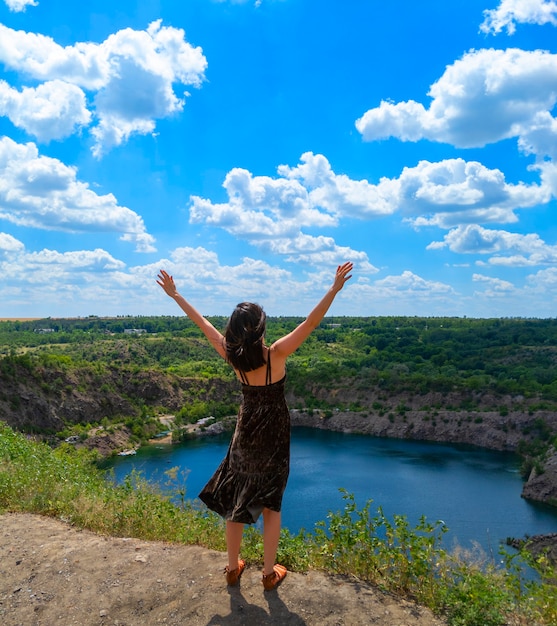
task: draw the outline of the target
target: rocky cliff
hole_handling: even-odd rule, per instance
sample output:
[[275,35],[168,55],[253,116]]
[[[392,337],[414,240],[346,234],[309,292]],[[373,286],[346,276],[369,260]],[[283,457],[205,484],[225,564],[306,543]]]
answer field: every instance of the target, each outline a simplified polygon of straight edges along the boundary
[[527,499],[541,502],[557,506],[557,451],[553,447],[542,463],[540,468],[534,466],[523,488],[522,496]]
[[161,371],[125,369],[120,367],[106,370],[100,375],[87,368],[75,368],[67,371],[59,368],[46,368],[30,370],[19,365],[8,374],[0,374],[0,419],[17,430],[39,433],[53,433],[63,431],[68,425],[75,424],[99,423],[105,416],[110,419],[140,415],[144,406],[177,411],[192,398],[202,398],[208,401],[238,398],[238,390],[233,381],[228,382],[220,379],[185,378]]
[[500,451],[516,451],[521,441],[535,438],[538,430],[538,425],[542,423],[557,431],[557,414],[547,411],[541,411],[530,415],[519,412],[510,413],[504,416],[495,411],[468,411],[443,409],[425,410],[409,410],[402,413],[367,411],[350,412],[342,411],[308,411],[291,410],[293,425],[386,437],[468,444]]

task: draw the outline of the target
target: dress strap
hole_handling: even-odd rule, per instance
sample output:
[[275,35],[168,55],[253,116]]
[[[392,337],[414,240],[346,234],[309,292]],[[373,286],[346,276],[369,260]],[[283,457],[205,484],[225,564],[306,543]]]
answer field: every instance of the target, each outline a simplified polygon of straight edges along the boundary
[[242,370],[238,370],[239,374],[240,374],[241,382],[245,385],[249,385],[249,383],[246,372],[245,372]]
[[266,385],[270,385],[271,383],[271,352],[269,348],[267,351],[267,359],[266,380]]

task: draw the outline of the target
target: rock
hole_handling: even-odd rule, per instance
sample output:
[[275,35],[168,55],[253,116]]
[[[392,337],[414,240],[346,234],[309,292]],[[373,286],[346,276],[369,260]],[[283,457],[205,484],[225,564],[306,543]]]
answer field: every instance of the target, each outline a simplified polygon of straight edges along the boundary
[[550,534],[537,535],[529,537],[525,539],[509,539],[507,543],[516,549],[520,549],[524,548],[536,557],[544,555],[553,566],[557,566],[557,533],[548,533]]
[[544,464],[542,473],[538,473],[535,469],[531,472],[530,476],[524,486],[522,492],[522,496],[526,499],[542,502],[552,505],[557,506],[557,452],[554,448]]

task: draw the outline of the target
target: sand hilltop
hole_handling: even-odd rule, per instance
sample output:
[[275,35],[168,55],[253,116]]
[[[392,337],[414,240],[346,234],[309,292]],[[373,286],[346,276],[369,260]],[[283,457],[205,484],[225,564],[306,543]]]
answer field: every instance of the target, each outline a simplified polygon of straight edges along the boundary
[[163,624],[173,626],[262,626],[267,624],[303,626],[442,626],[444,622],[434,617],[429,610],[384,593],[370,585],[352,579],[315,572],[300,574],[290,572],[283,584],[275,591],[263,592],[259,567],[248,564],[238,587],[227,588],[223,577],[224,554],[198,547],[101,536],[72,527],[59,520],[27,514],[5,514],[0,516],[0,622],[5,626],[97,625],[126,626]]

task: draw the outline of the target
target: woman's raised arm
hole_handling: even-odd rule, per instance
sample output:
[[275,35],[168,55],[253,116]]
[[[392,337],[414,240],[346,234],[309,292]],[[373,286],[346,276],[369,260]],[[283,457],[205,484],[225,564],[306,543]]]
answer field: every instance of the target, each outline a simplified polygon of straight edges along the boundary
[[157,284],[161,286],[167,295],[176,301],[176,302],[188,317],[192,321],[197,325],[220,356],[226,358],[224,339],[223,335],[202,315],[182,296],[178,292],[172,276],[168,274],[165,270],[161,270],[158,276]]
[[333,284],[324,296],[300,325],[290,333],[272,344],[271,350],[282,357],[285,358],[294,352],[307,338],[315,328],[319,325],[329,308],[337,294],[351,277],[350,273],[353,268],[353,262],[346,262],[338,267]]

